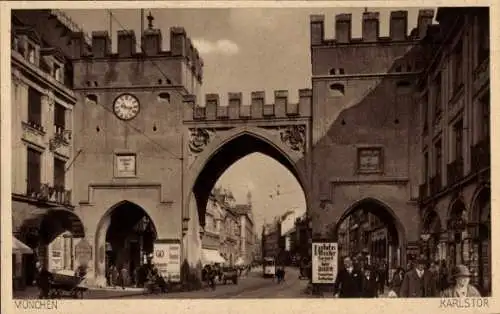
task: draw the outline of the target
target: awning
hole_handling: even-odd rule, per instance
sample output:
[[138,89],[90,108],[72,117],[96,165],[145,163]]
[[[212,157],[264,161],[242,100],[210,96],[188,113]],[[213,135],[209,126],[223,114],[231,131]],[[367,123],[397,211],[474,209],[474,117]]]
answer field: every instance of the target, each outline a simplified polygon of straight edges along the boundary
[[12,250],[13,254],[33,254],[33,250],[25,244],[16,238],[17,237],[12,236]]
[[243,259],[244,258],[239,257],[235,263],[236,266],[241,266],[245,265],[245,263]]
[[218,263],[226,263],[226,261],[220,254],[217,250],[203,249],[202,250],[202,264],[204,265]]

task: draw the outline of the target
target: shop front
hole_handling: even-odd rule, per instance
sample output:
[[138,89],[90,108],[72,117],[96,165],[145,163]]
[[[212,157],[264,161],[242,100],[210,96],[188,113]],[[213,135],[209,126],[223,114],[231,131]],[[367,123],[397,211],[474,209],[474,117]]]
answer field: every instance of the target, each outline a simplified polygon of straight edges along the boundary
[[50,271],[58,271],[64,269],[73,269],[72,252],[72,242],[74,238],[81,238],[85,237],[83,224],[80,219],[72,210],[65,207],[47,207],[37,204],[13,200],[13,204],[12,208],[13,214],[13,233],[15,238],[31,250],[31,254],[16,254],[13,251],[13,280],[15,289],[22,289],[33,284],[35,277],[35,265],[38,261]]

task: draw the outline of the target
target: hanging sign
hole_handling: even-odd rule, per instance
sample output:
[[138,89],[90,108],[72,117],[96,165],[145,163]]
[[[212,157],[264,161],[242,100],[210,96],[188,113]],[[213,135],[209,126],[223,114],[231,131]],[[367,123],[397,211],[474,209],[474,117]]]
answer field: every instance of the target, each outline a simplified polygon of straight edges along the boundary
[[154,249],[153,258],[152,262],[157,268],[162,277],[172,282],[180,282],[181,278],[180,276],[181,264],[181,248],[179,243],[166,243],[156,242],[154,245]]
[[312,243],[312,283],[332,284],[335,282],[337,274],[338,268],[338,244],[334,242],[324,242],[320,243]]

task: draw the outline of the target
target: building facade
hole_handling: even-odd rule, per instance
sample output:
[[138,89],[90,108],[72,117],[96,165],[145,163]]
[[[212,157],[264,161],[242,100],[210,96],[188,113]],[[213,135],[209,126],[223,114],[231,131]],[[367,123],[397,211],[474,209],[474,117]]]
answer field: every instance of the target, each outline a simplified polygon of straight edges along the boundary
[[406,11],[395,11],[390,13],[389,36],[379,36],[379,12],[364,12],[362,16],[362,38],[352,38],[352,14],[340,14],[335,17],[335,39],[326,39],[324,35],[325,17],[321,15],[311,15],[310,26],[312,77],[312,151],[314,158],[312,197],[309,216],[312,220],[313,239],[338,241],[339,225],[348,217],[361,209],[376,215],[395,231],[395,241],[399,251],[398,262],[404,265],[409,257],[406,253],[417,245],[419,235],[418,192],[419,181],[418,136],[418,121],[413,118],[418,115],[418,103],[414,100],[412,89],[421,65],[418,53],[419,38],[423,37],[434,16],[433,10],[419,10],[417,27],[408,33],[408,15]]
[[421,126],[420,148],[421,166],[420,204],[421,214],[421,251],[432,260],[445,261],[449,268],[459,263],[467,265],[473,274],[473,281],[486,296],[491,294],[491,227],[490,152],[490,98],[489,69],[490,58],[489,39],[489,8],[438,8],[436,19],[439,23],[430,30],[422,43],[423,54],[428,56],[425,70],[419,80],[419,91]]
[[[84,232],[82,224],[74,213],[75,196],[72,192],[74,188],[73,184],[74,170],[71,163],[77,153],[73,138],[75,106],[77,102],[77,95],[72,89],[72,70],[71,57],[62,41],[45,36],[45,32],[55,31],[55,24],[61,25],[61,31],[69,31],[58,19],[46,25],[46,29],[42,32],[27,21],[26,17],[15,12],[12,16],[11,66],[12,72],[11,88],[12,114],[12,189],[13,235],[25,243],[33,250],[33,254],[19,255],[13,256],[13,276],[17,285],[21,287],[32,283],[34,278],[35,260],[39,261],[53,271],[64,269],[74,269],[72,237],[82,237]],[[65,232],[70,229],[73,234]]]
[[277,220],[272,223],[264,224],[262,232],[262,253],[263,257],[272,257],[276,259],[278,258],[281,251],[281,246],[280,248],[281,240],[281,224],[279,220]]

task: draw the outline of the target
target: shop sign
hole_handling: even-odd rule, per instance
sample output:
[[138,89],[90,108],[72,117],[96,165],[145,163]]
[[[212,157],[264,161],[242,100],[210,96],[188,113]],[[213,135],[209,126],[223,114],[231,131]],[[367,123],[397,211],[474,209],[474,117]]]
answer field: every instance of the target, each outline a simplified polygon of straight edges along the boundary
[[181,248],[179,243],[155,243],[154,246],[153,260],[153,264],[157,267],[159,272],[161,276],[173,282],[180,282],[181,278],[180,276],[181,266]]
[[312,243],[312,283],[333,284],[336,279],[338,268],[338,244],[335,242],[324,242],[320,243]]
[[75,247],[75,257],[78,262],[82,265],[88,264],[92,258],[92,247],[89,242],[85,239],[81,239]]

